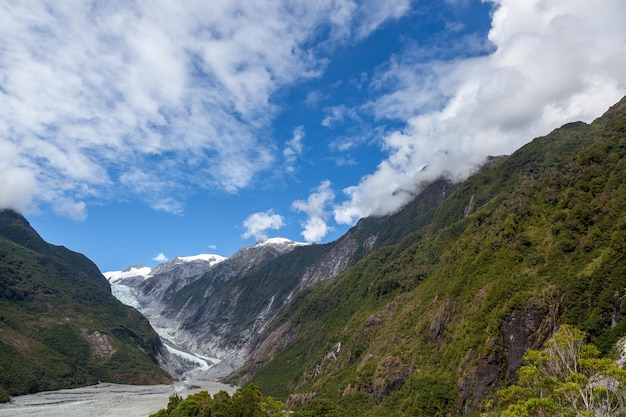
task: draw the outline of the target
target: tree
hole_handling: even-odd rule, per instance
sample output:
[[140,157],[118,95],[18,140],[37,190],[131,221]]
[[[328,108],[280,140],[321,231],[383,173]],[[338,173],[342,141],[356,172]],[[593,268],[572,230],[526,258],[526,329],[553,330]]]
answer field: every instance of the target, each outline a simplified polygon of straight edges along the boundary
[[220,391],[212,396],[205,390],[188,396],[184,399],[175,394],[171,396],[167,408],[159,411],[149,417],[285,417],[290,415],[290,411],[284,403],[270,397],[264,397],[257,387],[252,384],[237,390],[232,397],[225,391]]
[[593,344],[585,344],[586,336],[583,332],[570,325],[562,325],[557,333],[545,343],[544,350],[528,350],[524,356],[525,364],[518,372],[518,383],[497,392],[497,403],[489,406],[491,410],[482,416],[519,417],[569,416],[584,417],[615,417],[626,416],[626,371],[620,368],[615,362],[608,358],[601,358],[599,350]]
[[328,399],[321,399],[317,398],[307,402],[302,408],[294,413],[294,416],[299,417],[345,417],[346,413],[340,405]]

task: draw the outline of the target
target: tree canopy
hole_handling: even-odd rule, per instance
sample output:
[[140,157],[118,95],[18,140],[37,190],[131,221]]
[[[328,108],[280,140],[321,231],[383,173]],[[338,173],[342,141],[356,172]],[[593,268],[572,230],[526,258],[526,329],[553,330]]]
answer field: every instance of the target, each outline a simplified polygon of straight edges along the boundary
[[258,388],[253,384],[239,389],[231,396],[223,390],[211,396],[206,390],[190,395],[184,399],[176,394],[172,395],[166,408],[154,413],[149,417],[282,417],[290,415],[288,407],[282,402],[262,395]]
[[575,327],[568,325],[562,325],[557,333],[547,341],[542,350],[529,350],[524,354],[525,365],[518,370],[518,383],[498,391],[496,400],[487,403],[487,411],[481,417],[542,417],[546,416],[563,417],[613,417],[626,416],[626,371],[618,366],[611,358],[601,357],[599,349],[592,344],[585,344],[587,335]]

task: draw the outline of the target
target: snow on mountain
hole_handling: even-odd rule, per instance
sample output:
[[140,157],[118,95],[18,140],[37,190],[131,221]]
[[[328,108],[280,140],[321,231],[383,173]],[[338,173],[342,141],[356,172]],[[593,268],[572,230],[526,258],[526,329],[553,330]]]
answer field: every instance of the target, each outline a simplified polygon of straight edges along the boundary
[[278,245],[299,246],[303,246],[310,245],[310,243],[299,242],[295,241],[285,238],[279,237],[274,238],[270,238],[262,240],[258,242],[254,245],[256,247],[272,245]]
[[153,272],[158,269],[163,269],[163,266],[168,265],[175,265],[179,263],[186,262],[203,261],[208,262],[210,267],[211,267],[227,259],[226,257],[214,254],[200,254],[192,256],[177,256],[170,261],[162,263],[153,268],[142,265],[131,266],[121,271],[111,271],[103,272],[103,274],[110,283],[114,283],[127,278],[131,278],[140,277],[144,279],[148,278],[153,275]]
[[[177,256],[167,262],[161,263],[152,268],[144,267],[130,267],[123,271],[108,272],[104,274],[111,284],[112,294],[123,303],[139,310],[149,321],[167,347],[171,355],[176,356],[184,367],[193,364],[201,371],[207,371],[218,357],[232,368],[241,365],[252,332],[262,329],[265,322],[269,320],[275,312],[269,310],[273,307],[274,294],[269,295],[271,302],[258,313],[252,329],[235,330],[237,323],[224,323],[221,317],[233,314],[230,302],[236,305],[239,295],[233,296],[226,304],[218,297],[219,306],[210,300],[214,293],[220,294],[223,288],[234,287],[235,295],[239,292],[246,281],[247,274],[265,263],[308,243],[303,243],[284,238],[271,238],[240,249],[229,258],[212,254],[200,254],[192,256]],[[222,333],[239,332],[238,336],[230,339],[238,340],[230,345],[222,343]],[[178,292],[193,283],[194,293],[204,295],[188,301],[189,292]],[[203,318],[202,333],[193,327],[198,323],[191,318],[196,315]],[[199,311],[204,307],[209,312],[203,316]]]
[[210,263],[210,266],[213,266],[227,259],[227,258],[219,255],[211,254],[199,254],[194,256],[187,256],[181,257],[177,256],[174,260],[178,259],[179,260],[185,262],[191,262],[200,260],[201,261],[205,261]]
[[[176,371],[195,368],[200,371],[206,371],[221,360],[190,351],[186,351],[177,345],[177,324],[160,315],[159,305],[160,299],[167,291],[174,292],[180,287],[188,284],[208,270],[228,258],[213,254],[199,254],[192,256],[176,256],[172,260],[158,264],[153,268],[141,265],[131,266],[121,271],[111,271],[102,273],[110,284],[112,294],[125,305],[131,306],[143,313],[157,332],[171,355],[178,358],[178,366],[173,362],[167,366],[173,366]],[[142,286],[148,286],[153,292],[142,292]]]
[[152,268],[142,265],[134,265],[136,266],[131,266],[121,271],[112,271],[104,272],[103,274],[110,283],[114,283],[120,280],[128,278],[137,277],[141,277],[145,278],[149,277],[152,271]]
[[199,274],[203,271],[214,266],[228,258],[222,256],[213,254],[200,254],[191,256],[176,257],[170,261],[159,264],[153,268],[142,265],[137,265],[131,266],[121,271],[110,271],[102,273],[111,285],[112,294],[124,304],[138,309],[142,308],[139,300],[137,291],[135,287],[148,279],[163,273],[170,273],[173,271],[178,271],[177,279],[181,279],[183,285],[186,283],[185,278],[189,275]]

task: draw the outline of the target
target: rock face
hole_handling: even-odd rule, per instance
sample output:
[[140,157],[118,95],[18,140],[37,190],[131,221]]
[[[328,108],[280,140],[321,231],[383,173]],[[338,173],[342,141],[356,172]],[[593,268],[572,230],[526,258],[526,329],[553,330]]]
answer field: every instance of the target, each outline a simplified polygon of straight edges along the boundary
[[91,353],[94,358],[99,361],[104,361],[112,357],[117,351],[112,344],[111,337],[110,337],[101,333],[97,331],[90,333],[85,329],[81,329],[81,335],[86,339],[89,344],[91,349]]
[[[243,248],[227,259],[199,259],[191,261],[178,258],[158,266],[145,275],[145,270],[139,267],[130,268],[122,279],[119,273],[107,273],[114,286],[114,294],[125,294],[125,301],[139,309],[163,337],[176,347],[186,351],[218,358],[230,363],[228,370],[238,367],[247,359],[254,336],[262,332],[266,325],[297,292],[309,285],[334,276],[348,266],[356,246],[354,239],[344,239],[331,246],[305,244],[278,238],[265,241]],[[133,269],[139,275],[132,275]]]
[[480,402],[486,397],[489,390],[497,386],[503,376],[508,381],[515,381],[516,373],[522,364],[523,354],[529,349],[539,349],[554,332],[562,320],[562,304],[560,299],[555,299],[546,305],[528,304],[522,310],[516,311],[506,320],[501,325],[501,339],[487,338],[485,353],[478,359],[477,364],[473,366],[467,365],[474,359],[475,353],[470,350],[462,362],[460,372],[462,376],[458,381],[459,399],[457,406],[458,410],[464,414],[475,412]]

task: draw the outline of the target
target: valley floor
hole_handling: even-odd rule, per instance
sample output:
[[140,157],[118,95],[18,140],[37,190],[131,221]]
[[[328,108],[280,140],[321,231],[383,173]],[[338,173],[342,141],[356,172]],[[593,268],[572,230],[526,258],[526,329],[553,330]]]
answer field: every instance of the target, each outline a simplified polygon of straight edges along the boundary
[[231,395],[237,388],[217,382],[205,380],[195,380],[187,384],[179,383],[168,385],[142,386],[124,385],[105,383],[87,387],[46,392],[29,395],[14,397],[10,403],[0,404],[0,417],[8,416],[15,417],[64,417],[69,416],[94,417],[146,417],[167,406],[169,398],[172,394],[177,394],[184,398],[188,395],[206,389],[211,395],[221,390],[228,391]]

